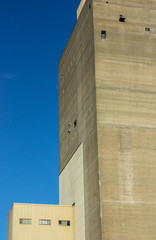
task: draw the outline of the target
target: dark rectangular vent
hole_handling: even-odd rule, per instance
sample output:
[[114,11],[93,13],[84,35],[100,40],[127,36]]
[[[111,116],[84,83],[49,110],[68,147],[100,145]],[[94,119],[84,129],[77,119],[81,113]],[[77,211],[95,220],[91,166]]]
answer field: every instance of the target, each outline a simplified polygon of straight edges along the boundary
[[149,29],[151,28],[147,27],[146,26],[145,31],[149,31],[148,32],[151,30]]
[[63,220],[59,220],[59,225],[66,226],[70,226],[70,221]]
[[125,22],[125,17],[124,17],[121,15],[120,14],[119,21],[121,22]]

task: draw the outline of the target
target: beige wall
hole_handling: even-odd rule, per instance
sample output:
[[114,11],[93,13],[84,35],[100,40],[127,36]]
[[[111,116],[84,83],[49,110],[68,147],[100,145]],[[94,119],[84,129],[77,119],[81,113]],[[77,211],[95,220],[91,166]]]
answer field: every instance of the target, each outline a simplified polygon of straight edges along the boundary
[[[70,240],[74,240],[75,238],[75,224],[74,207],[72,206],[45,205],[35,204],[22,204],[14,203],[13,206],[8,215],[8,221],[9,225],[13,220],[13,225],[12,230],[9,226],[8,229],[7,236],[7,240],[49,240],[53,239],[58,240],[63,240],[67,239]],[[29,224],[19,224],[19,220],[20,218],[31,219],[33,223]],[[46,219],[51,220],[51,225],[39,225],[39,219]],[[70,222],[70,226],[60,226],[58,223],[59,220],[69,220]]]
[[85,225],[84,204],[84,185],[83,164],[83,144],[81,144],[76,151],[60,175],[59,180],[60,205],[70,205],[75,204],[75,239],[78,240],[85,240]]

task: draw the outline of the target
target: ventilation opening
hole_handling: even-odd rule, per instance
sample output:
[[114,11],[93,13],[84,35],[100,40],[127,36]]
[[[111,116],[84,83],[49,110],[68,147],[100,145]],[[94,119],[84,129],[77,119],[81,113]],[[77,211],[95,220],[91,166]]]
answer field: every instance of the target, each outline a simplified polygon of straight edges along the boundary
[[91,9],[91,4],[89,4],[89,9]]
[[70,226],[70,221],[60,220],[59,221],[59,225],[66,226]]
[[106,39],[106,32],[107,31],[103,30],[101,32],[101,39]]
[[77,125],[77,120],[75,120],[74,123],[74,127],[78,126]]
[[106,1],[107,4],[110,2]]
[[124,17],[121,15],[120,14],[119,21],[121,22],[125,22],[125,17]]
[[149,29],[151,28],[147,27],[146,26],[145,31],[149,31],[148,32],[151,30]]

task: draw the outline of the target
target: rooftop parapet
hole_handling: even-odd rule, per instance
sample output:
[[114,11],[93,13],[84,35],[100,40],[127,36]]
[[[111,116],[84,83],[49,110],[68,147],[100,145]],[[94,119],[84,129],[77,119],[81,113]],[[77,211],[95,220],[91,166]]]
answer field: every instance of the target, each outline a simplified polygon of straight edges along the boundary
[[81,1],[78,7],[77,12],[77,20],[79,16],[86,1],[87,0],[81,0]]

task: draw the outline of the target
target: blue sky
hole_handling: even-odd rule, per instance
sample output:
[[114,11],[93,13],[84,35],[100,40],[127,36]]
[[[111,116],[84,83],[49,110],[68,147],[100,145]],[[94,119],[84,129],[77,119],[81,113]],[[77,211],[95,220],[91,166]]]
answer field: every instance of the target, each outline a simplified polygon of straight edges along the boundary
[[58,113],[58,62],[61,55],[76,22],[76,10],[80,0],[57,1],[51,0],[13,0],[1,0],[0,9],[0,240],[6,240],[7,222],[7,214],[13,202],[41,203],[52,204],[58,204],[58,190],[59,158]]

